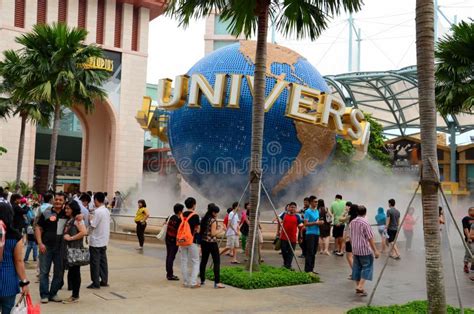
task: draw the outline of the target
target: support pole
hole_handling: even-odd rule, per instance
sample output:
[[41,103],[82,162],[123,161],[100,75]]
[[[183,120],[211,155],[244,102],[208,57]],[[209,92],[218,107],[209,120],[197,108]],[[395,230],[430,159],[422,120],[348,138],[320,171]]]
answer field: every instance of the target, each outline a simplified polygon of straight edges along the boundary
[[[456,264],[454,258],[452,247],[448,230],[447,228],[443,228],[443,232],[445,237],[447,240],[452,269],[453,273],[453,277],[455,282],[456,289],[458,302],[459,304],[461,314],[464,314],[464,310],[463,306],[459,284],[459,282],[456,270]],[[447,202],[445,205],[447,206]]]
[[[370,306],[378,286],[380,282],[389,260],[392,249],[389,246],[388,251],[389,249],[388,254],[384,263],[384,264],[373,289],[371,293],[368,301],[367,306]],[[408,210],[411,206],[414,200],[421,185],[419,182],[418,185],[414,192],[412,197],[403,216],[401,223],[399,225],[392,247],[396,245],[398,238],[408,212]]]
[[348,63],[348,71],[351,72],[352,72],[352,54],[353,30],[353,22],[352,13],[349,14],[348,24],[349,23],[348,28],[349,26],[349,42]]
[[357,37],[357,72],[360,72],[361,54],[361,30],[362,29],[358,28]]

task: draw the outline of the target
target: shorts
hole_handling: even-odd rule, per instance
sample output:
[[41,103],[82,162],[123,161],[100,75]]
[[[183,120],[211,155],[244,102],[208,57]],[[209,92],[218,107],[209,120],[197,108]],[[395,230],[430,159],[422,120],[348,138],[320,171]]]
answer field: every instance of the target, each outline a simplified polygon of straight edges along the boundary
[[380,235],[384,235],[385,229],[386,231],[386,226],[384,225],[380,225],[378,226],[377,227],[378,231]]
[[344,231],[344,227],[346,227],[342,224],[338,226],[336,224],[333,228],[333,229],[332,233],[334,238],[338,238],[343,237]]
[[395,241],[395,238],[397,234],[397,230],[389,230],[391,229],[387,230],[388,236],[389,236],[388,239],[388,243],[391,243]]
[[352,279],[352,280],[357,281],[361,281],[359,280],[363,279],[371,281],[373,276],[373,268],[374,258],[372,254],[370,255],[363,256],[355,255],[353,256]]
[[352,246],[350,241],[346,241],[345,247],[345,251],[348,253],[352,253]]
[[226,247],[229,248],[233,249],[234,248],[238,248],[239,246],[239,237],[236,235],[228,235],[227,238]]

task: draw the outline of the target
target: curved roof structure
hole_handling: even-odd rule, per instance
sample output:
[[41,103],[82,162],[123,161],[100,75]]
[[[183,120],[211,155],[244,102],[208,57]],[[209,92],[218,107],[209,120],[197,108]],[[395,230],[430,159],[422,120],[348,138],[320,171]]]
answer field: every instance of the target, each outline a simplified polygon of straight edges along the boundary
[[[419,132],[420,124],[418,102],[418,87],[416,66],[412,66],[393,71],[369,72],[361,72],[324,76],[334,95],[338,95],[343,102],[348,106],[354,106],[370,114],[382,124],[386,135],[391,136],[404,136]],[[457,132],[463,133],[474,129],[474,114],[461,114],[454,116],[442,117],[438,112],[437,121],[437,125],[438,131],[448,132],[450,124],[455,126]]]

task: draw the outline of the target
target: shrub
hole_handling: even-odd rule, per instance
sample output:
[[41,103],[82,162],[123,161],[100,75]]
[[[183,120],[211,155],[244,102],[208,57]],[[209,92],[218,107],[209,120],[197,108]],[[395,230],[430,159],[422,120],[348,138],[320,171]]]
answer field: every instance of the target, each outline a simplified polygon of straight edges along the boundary
[[[364,314],[368,313],[385,314],[390,314],[403,313],[409,314],[428,313],[428,305],[427,301],[413,301],[406,304],[401,305],[381,306],[366,306],[355,308],[347,312],[347,314]],[[448,305],[447,313],[451,314],[460,313],[460,309]],[[464,314],[474,314],[474,309],[464,309]]]
[[[260,271],[251,273],[252,275],[242,267],[222,267],[220,273],[220,278],[222,283],[239,288],[246,289],[260,289],[285,286],[316,283],[320,281],[318,276],[309,273],[292,271],[285,268],[279,268],[263,264],[262,263]],[[214,280],[212,269],[208,269],[206,273],[207,279]]]

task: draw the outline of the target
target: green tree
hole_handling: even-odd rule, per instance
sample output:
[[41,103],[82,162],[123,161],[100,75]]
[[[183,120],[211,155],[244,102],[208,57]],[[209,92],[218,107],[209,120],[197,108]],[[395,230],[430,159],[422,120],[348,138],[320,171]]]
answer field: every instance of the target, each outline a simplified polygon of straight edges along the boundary
[[420,127],[421,142],[422,176],[421,187],[422,191],[423,225],[425,248],[425,257],[427,296],[429,307],[429,313],[446,313],[446,304],[441,253],[441,246],[438,217],[438,173],[436,119],[435,88],[434,37],[434,5],[433,0],[416,0],[416,44]]
[[[258,225],[256,214],[256,209],[260,201],[262,168],[261,164],[264,126],[265,76],[266,70],[268,21],[271,17],[275,23],[276,29],[286,35],[294,34],[297,38],[308,37],[312,39],[317,38],[328,25],[330,17],[337,15],[342,9],[352,12],[357,11],[361,8],[362,0],[244,0],[237,1],[226,0],[170,0],[168,4],[167,13],[178,18],[181,25],[187,26],[192,18],[199,18],[207,16],[213,12],[219,12],[221,20],[229,22],[228,30],[234,35],[244,34],[247,38],[256,33],[257,39],[254,81],[254,101],[252,111],[252,125],[251,160],[249,177],[250,183],[250,234],[254,235],[254,230]],[[259,254],[250,254],[254,257],[253,261],[249,261],[248,268],[252,264],[258,270]],[[259,245],[254,245],[255,237],[252,237],[249,244],[250,248],[255,248]]]
[[0,75],[3,79],[0,85],[0,93],[8,96],[0,98],[0,107],[9,108],[13,116],[19,116],[21,120],[18,154],[17,159],[16,184],[14,189],[17,193],[20,190],[21,172],[23,161],[25,136],[26,122],[38,123],[43,126],[48,126],[51,113],[49,107],[44,104],[34,102],[29,99],[25,99],[18,96],[22,95],[25,96],[23,92],[24,88],[22,81],[17,79],[25,74],[25,69],[24,58],[16,52],[12,50],[8,50],[3,52],[4,60],[0,62]]
[[474,23],[472,19],[470,22],[463,21],[456,25],[451,26],[453,33],[446,36],[438,42],[435,53],[438,63],[435,74],[436,78],[436,101],[438,109],[442,115],[453,114],[464,112],[473,113],[474,105]]
[[21,51],[24,55],[27,72],[21,79],[25,87],[22,97],[29,98],[36,102],[48,104],[54,113],[48,174],[47,189],[53,187],[55,170],[57,145],[61,114],[63,108],[70,108],[74,106],[84,106],[86,112],[90,112],[94,107],[94,102],[103,99],[107,93],[100,87],[110,75],[104,70],[96,69],[85,66],[90,59],[96,57],[103,57],[102,49],[95,45],[85,45],[87,31],[80,28],[70,28],[61,23],[51,25],[43,24],[34,26],[32,31],[17,38],[16,41],[23,46]]

